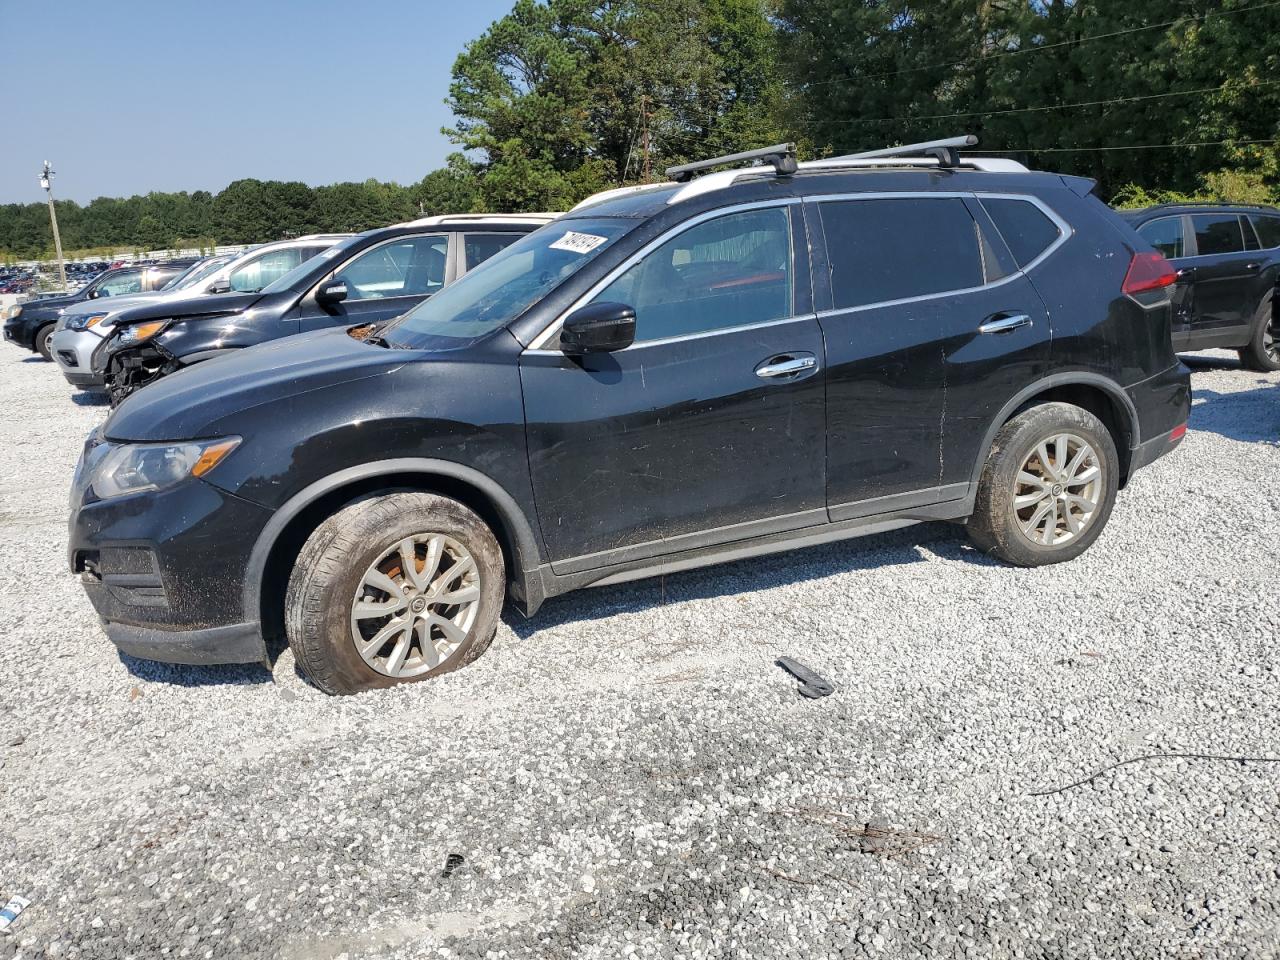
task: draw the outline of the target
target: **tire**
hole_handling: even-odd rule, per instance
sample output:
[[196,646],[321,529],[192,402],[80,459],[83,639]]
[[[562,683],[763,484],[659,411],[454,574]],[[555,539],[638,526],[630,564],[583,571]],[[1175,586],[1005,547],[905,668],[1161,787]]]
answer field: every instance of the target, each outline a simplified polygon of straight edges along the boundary
[[1263,372],[1272,372],[1280,370],[1280,319],[1274,313],[1274,292],[1263,301],[1255,317],[1252,336],[1248,344],[1239,350],[1239,355],[1242,365],[1248,369]]
[[[285,597],[285,630],[298,663],[314,685],[328,694],[349,694],[428,678],[457,669],[477,659],[492,642],[505,595],[505,571],[501,549],[491,530],[473,511],[451,499],[421,492],[398,492],[357,501],[325,520],[306,541],[295,563]],[[423,564],[414,577],[408,577],[402,543],[413,543],[414,562]],[[440,595],[468,599],[455,605],[429,600]],[[434,553],[435,570],[445,575],[422,577]],[[370,647],[367,660],[357,647],[356,636]],[[450,570],[466,571],[446,581]],[[435,579],[439,592],[426,588]],[[383,589],[371,581],[402,590]],[[431,643],[423,644],[423,629]],[[446,631],[440,620],[452,624]]]
[[55,328],[54,324],[46,324],[37,331],[34,338],[34,350],[46,361],[52,361],[52,351],[50,340]]
[[[1014,417],[999,430],[983,469],[974,510],[966,526],[971,539],[980,549],[1016,566],[1031,567],[1067,561],[1079,556],[1097,539],[1108,520],[1116,497],[1120,466],[1115,444],[1107,428],[1090,412],[1070,404],[1055,402],[1033,406]],[[1024,523],[1031,524],[1041,510],[1043,518],[1024,533]],[[1038,478],[1035,484],[1022,482],[1024,476]],[[1084,511],[1083,503],[1093,501],[1092,510]],[[1088,471],[1091,464],[1099,471],[1095,477]],[[1060,437],[1070,438],[1063,451]],[[1048,470],[1041,463],[1045,456],[1050,462]],[[1074,474],[1065,472],[1075,465]]]

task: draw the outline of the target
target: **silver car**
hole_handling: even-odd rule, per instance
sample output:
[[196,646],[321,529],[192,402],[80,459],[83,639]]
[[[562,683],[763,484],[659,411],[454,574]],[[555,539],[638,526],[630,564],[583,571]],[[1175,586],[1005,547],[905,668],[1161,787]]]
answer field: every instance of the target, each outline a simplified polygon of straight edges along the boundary
[[53,356],[67,381],[80,389],[97,390],[103,387],[102,375],[93,372],[91,358],[94,351],[114,329],[113,318],[126,309],[147,302],[185,299],[189,297],[226,292],[250,292],[258,289],[351,234],[316,234],[257,246],[237,256],[214,257],[200,262],[161,291],[88,301],[67,309],[59,318],[50,342]]

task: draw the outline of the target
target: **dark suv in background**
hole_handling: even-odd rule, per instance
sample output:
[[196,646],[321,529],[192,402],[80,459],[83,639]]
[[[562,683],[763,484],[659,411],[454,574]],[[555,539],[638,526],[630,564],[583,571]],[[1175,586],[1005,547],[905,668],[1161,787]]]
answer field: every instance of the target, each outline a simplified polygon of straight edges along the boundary
[[1274,307],[1275,291],[1280,279],[1280,209],[1264,206],[1189,203],[1161,205],[1121,213],[1142,236],[1174,264],[1179,280],[1174,292],[1173,345],[1178,352],[1213,348],[1236,348],[1245,367],[1263,371],[1280,370],[1280,329]]
[[114,405],[138,389],[184,367],[270,340],[331,326],[375,323],[402,314],[525,234],[548,222],[555,214],[490,214],[439,216],[365,232],[340,241],[267,284],[251,290],[144,304],[114,316],[115,331],[93,352],[92,369],[102,376]]
[[1132,475],[1182,440],[1191,401],[1188,371],[1170,349],[1170,265],[1092,194],[1093,181],[1030,171],[1007,160],[953,156],[845,157],[799,164],[785,144],[759,155],[771,164],[609,192],[504,249],[479,268],[398,319],[378,326],[341,326],[248,349],[154,384],[125,401],[87,443],[73,487],[69,554],[109,636],[125,652],[180,663],[262,660],[266,637],[285,634],[301,666],[321,689],[342,694],[450,671],[476,658],[490,642],[506,595],[529,616],[549,597],[594,583],[610,583],[935,520],[962,520],[979,547],[1019,566],[1070,561],[1103,531],[1117,495]]
[[159,290],[198,262],[198,258],[187,258],[156,264],[129,266],[107,270],[75,293],[64,296],[44,298],[21,304],[4,324],[4,336],[6,340],[28,350],[37,352],[47,360],[51,359],[50,338],[59,315],[68,306],[103,297],[125,295]]

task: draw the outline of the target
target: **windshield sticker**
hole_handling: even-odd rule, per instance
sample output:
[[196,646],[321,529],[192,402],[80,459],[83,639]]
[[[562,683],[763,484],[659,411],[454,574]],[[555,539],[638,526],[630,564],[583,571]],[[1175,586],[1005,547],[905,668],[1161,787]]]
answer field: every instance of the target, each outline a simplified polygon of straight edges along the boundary
[[567,231],[563,237],[549,245],[549,249],[562,250],[583,254],[589,252],[607,241],[606,237],[582,233]]

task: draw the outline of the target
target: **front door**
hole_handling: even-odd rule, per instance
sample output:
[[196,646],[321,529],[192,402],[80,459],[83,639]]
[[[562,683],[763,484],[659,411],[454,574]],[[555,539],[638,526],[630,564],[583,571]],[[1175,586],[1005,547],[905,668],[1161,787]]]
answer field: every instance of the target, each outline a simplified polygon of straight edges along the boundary
[[319,283],[317,287],[340,281],[344,282],[348,291],[345,299],[335,304],[320,306],[311,292],[300,303],[300,330],[305,331],[328,327],[379,322],[404,313],[443,287],[449,278],[447,274],[449,234],[441,233],[401,236],[376,245],[356,255]]
[[614,353],[570,357],[555,349],[525,351],[521,363],[531,472],[541,528],[557,574],[598,568],[825,522],[823,339],[812,311],[802,217],[798,206],[785,204],[728,212],[697,223],[662,241],[596,291],[590,300],[629,303],[638,314],[635,345]]

